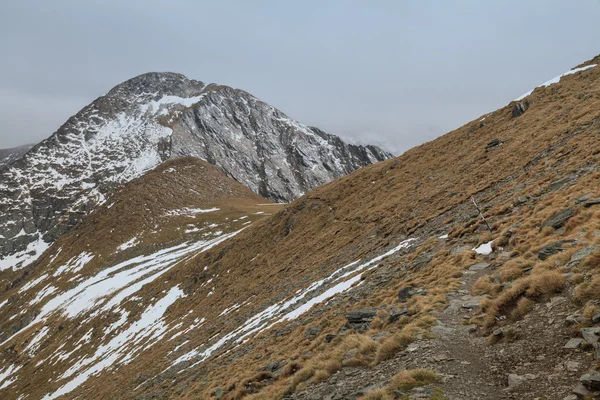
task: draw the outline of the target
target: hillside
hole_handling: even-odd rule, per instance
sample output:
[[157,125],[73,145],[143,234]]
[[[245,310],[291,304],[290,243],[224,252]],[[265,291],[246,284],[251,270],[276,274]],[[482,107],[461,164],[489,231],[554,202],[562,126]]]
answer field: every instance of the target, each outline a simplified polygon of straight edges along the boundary
[[[265,200],[253,199],[233,215],[199,213],[205,226],[229,221],[226,229],[177,248],[186,219],[167,224],[165,237],[153,242],[152,236],[141,236],[161,249],[152,254],[144,243],[138,253],[109,255],[120,243],[125,244],[138,229],[126,230],[103,250],[106,234],[95,226],[117,230],[122,221],[146,202],[123,193],[151,193],[125,186],[114,208],[105,205],[60,239],[0,296],[2,351],[0,385],[7,399],[114,398],[115,392],[123,399],[173,398],[264,399],[384,399],[399,398],[462,399],[583,398],[599,390],[598,352],[600,313],[600,167],[600,68],[594,66],[567,76],[437,139],[417,147],[399,157],[372,165],[312,190],[287,206],[258,206]],[[93,286],[123,269],[132,285],[101,302]],[[174,207],[224,210],[226,198],[210,203],[191,198]],[[51,290],[36,280],[59,269],[66,273]],[[91,285],[73,275],[72,268],[90,272]],[[490,233],[472,202],[473,196],[491,227]],[[243,215],[260,219],[244,229]],[[162,165],[154,175],[165,174],[169,165]],[[578,67],[600,64],[599,57]],[[61,308],[66,299],[79,306]],[[151,173],[132,183],[143,184]],[[158,214],[154,209],[143,220]]]
[[21,268],[30,264],[59,237],[74,226],[125,183],[142,175],[168,159],[189,156],[198,157],[221,168],[225,173],[263,197],[280,202],[289,202],[314,187],[344,175],[362,166],[390,158],[390,154],[376,147],[349,145],[337,137],[303,125],[246,92],[223,85],[205,84],[174,73],[146,73],[118,85],[74,115],[52,135],[0,169],[0,257],[5,259],[0,268]]

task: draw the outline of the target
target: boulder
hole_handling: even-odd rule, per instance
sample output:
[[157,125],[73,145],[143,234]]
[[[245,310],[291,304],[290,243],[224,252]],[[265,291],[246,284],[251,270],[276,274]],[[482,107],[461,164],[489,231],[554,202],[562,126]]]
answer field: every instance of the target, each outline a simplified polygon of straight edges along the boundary
[[274,372],[282,367],[280,366],[282,366],[280,362],[276,360],[272,361],[270,361],[263,369],[264,371],[273,372]]
[[583,248],[574,253],[571,258],[567,264],[567,266],[572,266],[577,264],[582,260],[597,250],[600,249],[600,246],[590,246]]
[[325,342],[328,343],[332,342],[337,336],[338,335],[332,334],[327,334],[325,337]]
[[583,385],[586,388],[593,391],[597,391],[600,390],[600,372],[596,371],[593,371],[588,373],[581,376],[580,381]]
[[349,323],[363,323],[372,321],[375,317],[378,310],[374,308],[365,308],[353,311],[352,311],[345,315],[345,317]]
[[318,327],[311,327],[306,330],[304,336],[307,337],[315,337],[322,331],[321,327],[316,326]]
[[526,110],[525,106],[519,102],[516,102],[513,107],[512,110],[511,114],[512,118],[516,118],[524,114]]
[[405,302],[415,295],[417,292],[416,288],[408,286],[409,287],[404,287],[400,289],[397,296],[398,296],[398,300],[403,303]]
[[490,265],[490,264],[485,262],[481,262],[472,265],[467,269],[470,271],[480,271],[485,269],[489,267]]
[[585,201],[583,204],[585,208],[593,206],[598,205],[600,204],[600,198],[594,198],[596,199],[592,199]]
[[500,145],[501,143],[500,139],[493,139],[493,140],[489,142],[486,146],[486,151],[496,147]]
[[592,344],[598,343],[600,339],[600,327],[595,327],[593,328],[582,328],[581,327],[580,332],[584,340],[589,343]]
[[407,314],[408,312],[408,308],[404,307],[402,308],[395,307],[391,308],[389,313],[388,316],[388,321],[391,323],[398,321],[401,317],[402,316]]
[[565,349],[575,349],[579,347],[583,342],[583,339],[579,338],[572,338],[574,339],[570,339],[564,346]]
[[570,207],[559,211],[554,214],[543,223],[541,227],[543,228],[548,226],[557,229],[561,228],[566,222],[569,219],[574,215],[574,211],[573,207]]
[[562,245],[566,242],[564,241],[558,241],[549,244],[540,249],[538,253],[538,258],[541,260],[545,260],[552,256],[553,255],[557,254],[565,250]]

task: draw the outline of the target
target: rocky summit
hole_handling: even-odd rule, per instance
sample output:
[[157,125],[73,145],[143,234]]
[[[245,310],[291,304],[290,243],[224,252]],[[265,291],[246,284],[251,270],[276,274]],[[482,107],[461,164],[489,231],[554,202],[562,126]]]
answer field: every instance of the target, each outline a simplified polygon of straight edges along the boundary
[[0,166],[0,258],[0,269],[22,267],[32,262],[53,242],[99,205],[104,204],[112,192],[123,184],[142,175],[167,159],[185,156],[198,157],[219,167],[228,175],[263,197],[280,202],[289,202],[315,187],[351,172],[359,167],[390,158],[390,154],[374,146],[351,145],[316,128],[305,126],[244,91],[216,84],[205,84],[175,73],[146,73],[120,84],[73,116],[50,137],[26,152],[16,149],[3,156]]
[[[206,118],[207,111],[236,120],[227,107],[209,106],[232,90],[194,82],[181,84],[178,101],[153,100],[161,105],[123,103],[141,114],[131,132],[156,141],[134,141],[127,154],[143,154],[136,163],[118,164],[120,153],[129,142],[124,139],[101,166],[128,179],[102,181],[84,193],[98,204],[79,214],[80,221],[40,249],[42,254],[21,267],[0,272],[0,398],[12,400],[65,399],[375,400],[600,399],[600,55],[517,99],[403,155],[369,165],[314,188],[289,203],[277,202],[285,197],[268,193],[300,190],[290,181],[280,191],[269,174],[257,175],[255,187],[204,153],[185,157],[199,128],[218,129]],[[77,207],[78,193],[66,166],[73,162],[73,171],[97,171],[100,161],[70,157],[90,150],[97,133],[76,144],[55,134],[55,147],[46,141],[2,170],[11,176],[48,149],[70,144],[71,153],[64,153],[64,197],[47,198],[40,180],[22,204],[43,201]],[[314,129],[294,126],[308,147],[313,139],[324,152],[335,151],[319,140],[333,140]],[[133,90],[127,84],[110,95],[119,98]],[[213,154],[225,154],[213,149],[219,136],[207,136]],[[113,113],[107,99],[101,113]],[[308,154],[297,139],[298,153]],[[15,192],[11,202],[26,194]]]

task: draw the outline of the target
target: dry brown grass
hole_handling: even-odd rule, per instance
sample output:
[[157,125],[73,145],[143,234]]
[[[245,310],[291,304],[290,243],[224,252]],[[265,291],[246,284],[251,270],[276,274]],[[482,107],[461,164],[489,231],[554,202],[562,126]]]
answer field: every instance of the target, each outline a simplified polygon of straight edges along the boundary
[[390,394],[389,394],[387,390],[386,390],[382,388],[380,389],[375,389],[360,397],[358,398],[361,400],[392,400],[395,398]]
[[405,390],[409,390],[415,387],[424,386],[433,383],[439,382],[441,379],[439,375],[434,371],[426,369],[415,369],[411,370],[404,370],[395,375],[390,381],[388,387],[393,391],[398,390],[400,391]]
[[[558,271],[545,271],[538,274],[532,275],[518,280],[508,289],[502,292],[497,298],[485,303],[485,311],[487,315],[485,325],[489,327],[495,324],[497,317],[502,316],[510,315],[518,304],[523,295],[530,299],[539,299],[544,297],[561,291],[566,282],[566,278]],[[524,302],[520,311],[524,311],[528,307],[529,303]],[[524,316],[519,313],[516,313],[520,317]]]
[[481,277],[472,285],[471,290],[471,294],[477,296],[486,294],[493,296],[497,294],[501,291],[501,285],[494,283],[491,277],[486,275]]
[[411,334],[404,332],[399,332],[384,340],[381,345],[377,350],[376,357],[377,362],[379,362],[393,358],[397,353],[405,349],[409,344],[413,342],[415,338]]
[[600,300],[600,275],[598,275],[593,277],[591,281],[584,282],[580,284],[576,287],[575,294],[575,298],[579,303],[583,304],[591,300]]

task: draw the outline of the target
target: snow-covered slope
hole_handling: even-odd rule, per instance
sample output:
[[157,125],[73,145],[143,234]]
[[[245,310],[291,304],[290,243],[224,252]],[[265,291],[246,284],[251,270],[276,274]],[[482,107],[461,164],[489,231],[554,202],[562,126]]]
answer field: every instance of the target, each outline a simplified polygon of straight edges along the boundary
[[4,166],[9,164],[20,157],[28,151],[34,146],[30,144],[17,147],[5,149],[0,149],[0,169]]
[[189,155],[197,156],[220,167],[229,175],[264,197],[280,201],[290,201],[307,190],[348,173],[359,167],[388,158],[390,155],[373,146],[355,146],[346,144],[336,137],[305,126],[243,91],[213,84],[208,86],[175,73],[147,73],[120,84],[73,116],[52,136],[0,171],[0,261],[3,269],[25,264],[40,255],[40,251],[75,224],[122,184],[140,176],[166,159]]

